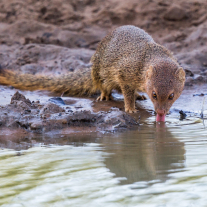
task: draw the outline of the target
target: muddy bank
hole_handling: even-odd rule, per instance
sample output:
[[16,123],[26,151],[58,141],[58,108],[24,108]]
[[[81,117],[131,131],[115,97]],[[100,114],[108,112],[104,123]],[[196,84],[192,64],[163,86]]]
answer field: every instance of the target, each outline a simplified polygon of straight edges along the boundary
[[74,127],[84,128],[90,132],[99,131],[113,131],[119,129],[127,129],[135,127],[139,125],[139,115],[133,117],[124,112],[123,102],[116,101],[112,101],[111,103],[101,104],[93,101],[95,99],[89,99],[67,98],[63,99],[59,97],[54,98],[50,98],[46,103],[42,103],[39,101],[32,102],[23,95],[17,91],[12,97],[10,104],[5,106],[1,106],[0,115],[0,127],[17,128],[23,129],[27,132],[41,133],[45,133],[56,130],[63,130],[69,127],[72,134]]
[[[124,102],[122,94],[112,93],[112,95],[114,100],[97,102],[95,97],[88,98],[66,97],[54,97],[55,94],[47,93],[43,91],[37,92],[19,92],[15,89],[4,87],[4,91],[0,91],[0,96],[5,99],[4,104],[0,106],[0,139],[16,139],[41,136],[41,139],[47,136],[53,137],[57,135],[60,136],[71,135],[72,137],[89,136],[107,133],[107,132],[111,133],[119,131],[137,129],[143,125],[155,125],[155,117],[153,105],[149,98],[146,100],[136,100],[136,107],[139,111],[134,114],[129,114],[124,111]],[[172,106],[169,113],[166,118],[166,125],[180,125],[195,122],[202,122],[207,116],[207,108],[206,93],[207,87],[205,83],[203,85],[187,87],[183,92],[180,98]]]

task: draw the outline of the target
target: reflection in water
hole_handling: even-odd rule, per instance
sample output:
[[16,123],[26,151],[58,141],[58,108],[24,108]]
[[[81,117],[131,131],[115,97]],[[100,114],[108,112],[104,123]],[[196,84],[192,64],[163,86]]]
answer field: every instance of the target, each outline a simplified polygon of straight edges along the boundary
[[75,146],[84,146],[84,143],[92,143],[97,142],[103,146],[106,152],[112,153],[105,161],[106,167],[118,177],[122,177],[127,179],[121,181],[121,184],[129,184],[140,181],[161,180],[166,180],[169,172],[176,171],[184,167],[185,154],[184,143],[173,137],[173,136],[163,124],[157,123],[157,126],[142,126],[138,131],[129,131],[122,133],[110,133],[107,135],[102,135],[98,138],[98,134],[84,134],[78,136],[70,135],[62,135],[61,138],[54,135],[54,137],[43,136],[35,137],[35,139],[29,138],[16,138],[11,141],[0,135],[0,147],[12,148],[16,150],[27,149],[31,147],[37,143],[41,143],[45,145],[52,144],[66,145],[71,144]]
[[106,167],[110,169],[111,172],[115,173],[117,177],[125,177],[128,179],[122,181],[122,184],[129,184],[140,181],[158,180],[166,180],[169,172],[176,171],[179,169],[184,167],[185,154],[184,143],[180,142],[175,138],[173,136],[165,127],[158,124],[157,128],[151,127],[152,128],[146,127],[139,131],[128,132],[121,134],[117,137],[110,137],[103,139],[104,145],[107,152],[114,153],[105,160]]
[[27,138],[16,138],[11,141],[0,135],[0,147],[4,147],[11,148],[16,150],[27,149],[38,143],[41,143],[45,145],[52,144],[65,145],[84,146],[84,143],[99,143],[107,153],[111,153],[104,162],[107,168],[118,177],[126,178],[121,181],[121,184],[129,184],[140,181],[161,180],[163,181],[167,179],[168,174],[174,171],[178,171],[184,167],[185,155],[184,143],[175,138],[163,124],[157,123],[157,126],[142,126],[138,131],[129,131],[122,133],[110,133],[107,135],[102,135],[98,138],[98,134],[88,134],[75,136],[73,135],[61,135],[61,137],[53,135],[53,137],[49,136],[39,136]]
[[[72,206],[109,207],[113,207],[117,206],[122,207],[156,207],[161,206],[174,207],[175,205],[184,206],[193,206],[206,207],[207,178],[206,174],[207,166],[207,131],[203,127],[203,123],[198,120],[190,121],[189,119],[167,128],[159,125],[142,125],[137,131],[91,136],[86,134],[78,137],[78,138],[73,135],[61,135],[30,137],[10,140],[5,137],[0,135],[0,143],[2,148],[0,151],[0,205],[4,207],[20,207],[18,206],[35,207],[57,206],[65,207]],[[122,185],[119,184],[120,177],[128,179],[121,181]],[[12,149],[3,149],[3,147],[8,147]]]

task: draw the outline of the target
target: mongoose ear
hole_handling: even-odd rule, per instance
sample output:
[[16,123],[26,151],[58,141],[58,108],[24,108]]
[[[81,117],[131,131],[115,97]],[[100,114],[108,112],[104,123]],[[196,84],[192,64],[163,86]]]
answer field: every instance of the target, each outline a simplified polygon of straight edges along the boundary
[[182,67],[180,67],[176,70],[175,74],[177,78],[178,76],[179,81],[184,82],[185,82],[185,72]]
[[149,68],[146,72],[146,77],[149,78],[152,76],[153,72],[153,66],[151,64]]

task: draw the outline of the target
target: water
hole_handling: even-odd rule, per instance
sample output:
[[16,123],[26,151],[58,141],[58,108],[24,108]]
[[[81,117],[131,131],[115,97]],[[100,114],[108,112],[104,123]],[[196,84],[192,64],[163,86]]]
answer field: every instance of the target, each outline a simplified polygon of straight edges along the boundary
[[[187,120],[181,121],[175,118],[163,125],[155,124],[153,117],[149,119],[135,130],[119,133],[113,133],[97,134],[93,136],[87,135],[77,138],[67,135],[48,137],[39,137],[35,139],[20,141],[1,141],[0,160],[0,205],[4,207],[20,207],[24,206],[35,207],[68,206],[77,207],[81,206],[100,207],[146,207],[169,207],[173,206],[186,207],[207,207],[207,132],[201,119],[194,117]],[[17,147],[18,150],[11,149]]]

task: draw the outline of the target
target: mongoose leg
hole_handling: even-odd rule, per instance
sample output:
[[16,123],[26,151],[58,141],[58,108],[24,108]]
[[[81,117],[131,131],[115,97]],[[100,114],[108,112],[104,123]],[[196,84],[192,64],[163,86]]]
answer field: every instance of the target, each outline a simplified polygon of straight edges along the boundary
[[146,96],[142,95],[140,95],[137,91],[135,94],[135,100],[147,100]]
[[124,86],[120,88],[122,88],[122,92],[124,97],[125,108],[125,112],[134,113],[138,112],[137,111],[135,108],[135,89],[131,88],[127,85]]

